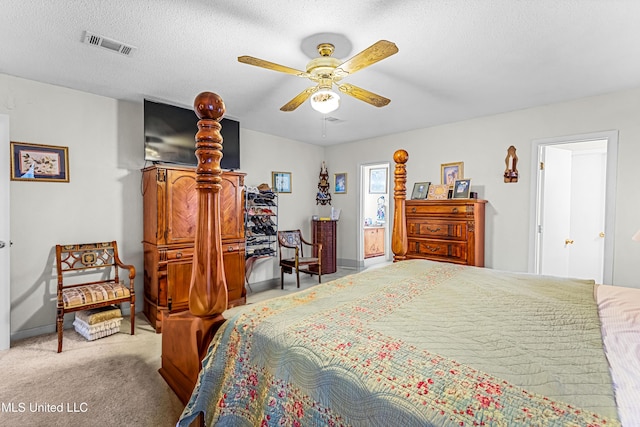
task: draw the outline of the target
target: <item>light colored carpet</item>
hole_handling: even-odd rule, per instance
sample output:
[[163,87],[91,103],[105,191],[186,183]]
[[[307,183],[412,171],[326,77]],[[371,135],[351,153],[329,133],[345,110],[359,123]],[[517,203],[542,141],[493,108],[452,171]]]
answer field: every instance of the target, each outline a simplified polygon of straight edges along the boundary
[[13,344],[11,348],[0,353],[0,363],[3,373],[0,383],[0,425],[5,426],[159,426],[173,426],[182,411],[183,405],[157,372],[160,366],[161,336],[154,331],[143,315],[136,316],[136,336],[129,335],[130,325],[127,318],[122,323],[120,333],[93,341],[87,341],[72,329],[65,330],[62,353],[57,354],[57,334],[50,334],[26,339]]
[[[153,427],[174,426],[184,406],[158,373],[161,362],[161,333],[157,335],[142,313],[136,317],[136,336],[129,335],[130,325],[127,316],[123,320],[120,333],[93,341],[87,341],[73,329],[65,329],[62,353],[57,354],[57,335],[52,333],[15,342],[10,349],[0,352],[2,375],[0,382],[0,426],[110,426]],[[301,289],[296,288],[294,276],[285,275],[285,290],[280,290],[279,279],[255,285],[248,295],[249,304],[307,289],[317,284],[317,276],[301,277]],[[323,276],[323,282],[356,272],[349,269],[338,269],[337,273]],[[224,313],[227,318],[240,308],[233,308]]]

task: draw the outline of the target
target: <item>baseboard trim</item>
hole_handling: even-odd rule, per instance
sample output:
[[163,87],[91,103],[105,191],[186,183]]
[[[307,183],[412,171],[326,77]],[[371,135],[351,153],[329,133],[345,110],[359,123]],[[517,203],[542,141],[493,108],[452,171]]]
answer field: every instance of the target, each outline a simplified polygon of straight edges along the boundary
[[337,260],[337,265],[341,267],[357,269],[362,269],[364,266],[364,261],[360,261],[353,259],[346,259],[340,258],[338,259]]

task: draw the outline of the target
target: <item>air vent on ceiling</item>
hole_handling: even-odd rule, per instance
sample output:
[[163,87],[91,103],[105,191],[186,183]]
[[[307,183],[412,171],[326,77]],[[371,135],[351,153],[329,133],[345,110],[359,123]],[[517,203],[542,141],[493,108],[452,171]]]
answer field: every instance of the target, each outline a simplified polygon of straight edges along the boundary
[[85,31],[83,39],[83,42],[87,44],[102,48],[128,56],[131,56],[137,48],[112,39],[107,38],[99,35],[94,34],[88,31]]

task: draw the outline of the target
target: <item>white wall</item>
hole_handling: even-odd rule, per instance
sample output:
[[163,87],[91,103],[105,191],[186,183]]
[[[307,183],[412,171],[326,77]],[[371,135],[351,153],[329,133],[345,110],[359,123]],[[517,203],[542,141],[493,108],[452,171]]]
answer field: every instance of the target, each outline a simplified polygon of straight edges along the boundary
[[[327,148],[325,156],[328,165],[355,176],[357,164],[392,159],[395,149],[404,148],[409,152],[407,188],[410,190],[416,181],[440,182],[440,163],[463,161],[465,178],[471,178],[472,189],[489,202],[487,206],[485,260],[486,266],[509,271],[527,271],[528,262],[530,182],[530,143],[535,139],[588,133],[615,129],[619,130],[617,205],[616,213],[614,283],[621,286],[640,287],[640,278],[635,267],[640,259],[640,246],[630,240],[631,235],[640,228],[640,189],[635,171],[640,162],[640,88],[562,103],[512,112],[341,145]],[[338,236],[343,258],[356,258],[355,240],[357,223],[353,217],[339,223]],[[509,145],[514,145],[517,149],[520,178],[518,183],[505,184],[502,177],[505,167],[504,161]],[[355,210],[358,194],[350,191],[341,203],[348,210]]]
[[[326,210],[316,204],[315,200],[324,150],[323,147],[294,141],[241,128],[241,170],[247,173],[245,184],[251,186],[256,186],[262,183],[272,184],[271,171],[292,172],[292,193],[280,193],[278,200],[278,226],[279,230],[301,229],[304,237],[310,241],[312,237],[311,220],[311,215],[327,215]],[[249,278],[249,283],[254,283],[280,276],[277,257],[259,260],[255,265],[252,273]]]
[[[11,315],[12,337],[18,331],[25,334],[54,330],[56,301],[55,244],[117,240],[121,248],[121,257],[142,272],[142,254],[140,249],[142,216],[140,200],[140,173],[142,149],[136,139],[141,138],[143,128],[130,126],[130,131],[119,133],[118,126],[123,117],[118,114],[120,104],[116,100],[8,76],[0,75],[0,112],[10,115],[10,138],[14,141],[69,147],[69,183],[12,181],[10,185],[10,205],[12,246],[11,251]],[[142,274],[138,274],[136,286],[139,305],[142,301]],[[130,123],[141,121],[131,116]]]
[[[335,172],[347,172],[347,194],[333,195],[333,205],[342,209],[338,230],[337,259],[356,262],[356,233],[359,228],[357,184],[360,164],[391,161],[395,149],[403,148],[409,151],[407,188],[417,181],[439,182],[440,163],[465,161],[464,176],[472,178],[472,190],[489,201],[487,208],[486,264],[490,267],[514,271],[527,271],[528,249],[530,142],[535,139],[616,129],[620,131],[619,148],[614,280],[617,285],[640,287],[640,281],[634,267],[640,259],[640,246],[629,239],[640,227],[639,203],[640,195],[635,170],[640,162],[640,88],[581,100],[508,113],[325,148],[242,129],[241,170],[247,173],[246,184],[271,183],[271,171],[291,172],[293,193],[281,195],[279,228],[300,228],[310,236],[310,215],[328,216],[330,207],[316,206],[315,199],[321,163],[325,159],[331,178]],[[11,258],[12,338],[17,338],[54,330],[56,285],[53,246],[57,243],[116,239],[122,247],[122,258],[138,268],[136,286],[138,311],[142,309],[143,294],[141,169],[144,165],[142,104],[125,102],[0,74],[0,113],[11,116],[11,140],[69,147],[70,183],[11,182]],[[517,184],[504,184],[502,176],[506,151],[511,144],[518,148],[520,180]],[[280,276],[273,259],[257,264],[251,283]]]
[[[10,185],[11,234],[14,244],[11,250],[11,327],[13,340],[55,330],[56,281],[54,245],[58,243],[90,242],[117,239],[123,261],[136,265],[136,311],[141,311],[143,306],[142,205],[141,170],[144,166],[143,103],[125,102],[73,90],[0,74],[0,112],[10,116],[10,139],[16,141],[69,147],[70,183],[12,181]],[[292,172],[292,193],[280,196],[280,228],[299,228],[310,237],[310,217],[315,214],[325,214],[314,203],[324,148],[242,129],[241,163],[247,185],[257,185],[264,182],[271,184],[271,171]],[[272,259],[257,263],[250,279],[252,283],[279,276],[278,264]]]

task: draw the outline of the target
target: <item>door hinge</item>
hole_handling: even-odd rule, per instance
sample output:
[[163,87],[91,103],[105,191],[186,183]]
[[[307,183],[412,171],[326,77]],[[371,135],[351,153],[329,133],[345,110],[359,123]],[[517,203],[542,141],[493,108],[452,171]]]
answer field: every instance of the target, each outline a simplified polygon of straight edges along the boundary
[[543,231],[543,227],[542,225],[538,225],[537,227],[538,231],[538,233],[542,233]]
[[539,168],[540,170],[544,170],[544,162],[540,162],[540,166]]

